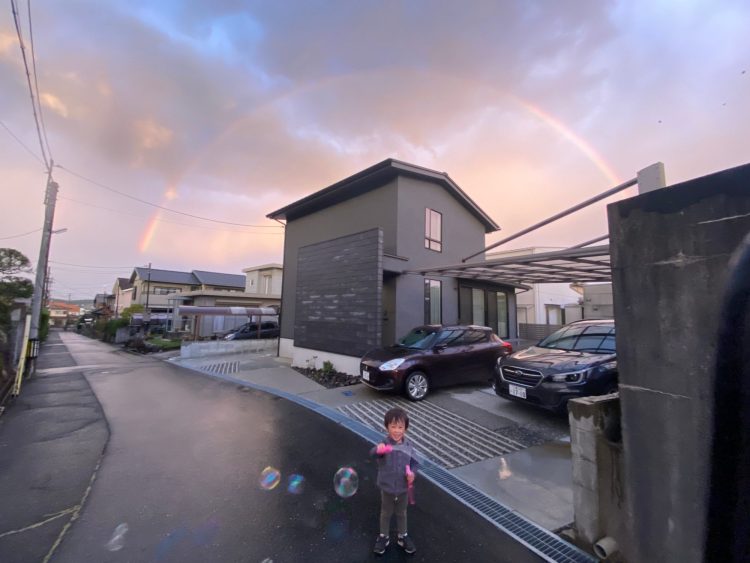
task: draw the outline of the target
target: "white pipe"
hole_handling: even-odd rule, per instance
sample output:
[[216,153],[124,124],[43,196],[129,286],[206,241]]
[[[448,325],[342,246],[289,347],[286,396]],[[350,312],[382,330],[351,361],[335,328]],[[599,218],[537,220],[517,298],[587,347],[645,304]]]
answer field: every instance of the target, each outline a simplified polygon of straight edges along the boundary
[[593,547],[595,555],[601,559],[606,559],[618,552],[619,547],[615,539],[611,537],[607,536],[595,542]]

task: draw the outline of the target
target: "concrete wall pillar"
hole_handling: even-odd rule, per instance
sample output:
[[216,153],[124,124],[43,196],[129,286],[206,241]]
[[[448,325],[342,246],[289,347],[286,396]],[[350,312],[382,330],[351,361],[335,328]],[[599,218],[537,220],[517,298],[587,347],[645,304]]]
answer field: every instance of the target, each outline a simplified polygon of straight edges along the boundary
[[629,562],[653,561],[689,563],[703,561],[707,485],[712,428],[714,372],[719,316],[730,256],[750,229],[750,165],[745,165],[608,205],[608,209],[623,437],[625,477],[629,508],[628,539],[622,543]]

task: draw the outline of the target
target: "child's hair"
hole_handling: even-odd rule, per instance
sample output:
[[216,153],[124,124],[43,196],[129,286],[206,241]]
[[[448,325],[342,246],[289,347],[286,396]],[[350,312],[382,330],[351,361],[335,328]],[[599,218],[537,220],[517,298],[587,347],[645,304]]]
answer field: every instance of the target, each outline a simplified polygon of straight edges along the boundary
[[396,407],[392,408],[385,413],[384,420],[384,425],[387,429],[391,422],[402,422],[404,425],[406,431],[409,426],[409,418],[407,413],[401,408]]

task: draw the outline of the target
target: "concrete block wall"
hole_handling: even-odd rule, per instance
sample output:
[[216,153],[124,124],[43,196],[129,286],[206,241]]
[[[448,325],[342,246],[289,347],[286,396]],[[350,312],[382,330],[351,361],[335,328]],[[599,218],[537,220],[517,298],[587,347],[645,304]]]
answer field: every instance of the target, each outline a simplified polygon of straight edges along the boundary
[[294,332],[294,346],[352,356],[362,356],[367,350],[380,345],[382,330],[382,278],[383,234],[382,229],[377,228],[325,241],[300,248],[298,253]]
[[629,562],[653,561],[691,563],[703,561],[707,485],[712,431],[714,372],[719,316],[730,256],[750,229],[750,165],[745,165],[608,205],[623,433],[625,484],[628,494],[628,539],[622,543]]
[[612,538],[619,547],[627,539],[626,524],[626,509],[623,468],[619,399],[617,394],[576,399],[569,402],[569,418],[571,433],[571,452],[573,473],[574,525],[576,541],[585,548],[590,549],[603,538]]

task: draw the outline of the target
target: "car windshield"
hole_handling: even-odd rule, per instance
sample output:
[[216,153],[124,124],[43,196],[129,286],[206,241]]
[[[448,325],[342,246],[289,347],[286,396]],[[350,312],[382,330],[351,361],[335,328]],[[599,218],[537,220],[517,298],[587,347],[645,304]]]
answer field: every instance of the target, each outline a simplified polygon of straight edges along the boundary
[[426,349],[430,347],[435,337],[436,331],[424,328],[416,328],[411,331],[405,336],[398,341],[398,345],[404,347],[412,349]]
[[602,325],[575,325],[564,327],[541,341],[538,347],[594,353],[615,353],[615,327],[606,323]]

